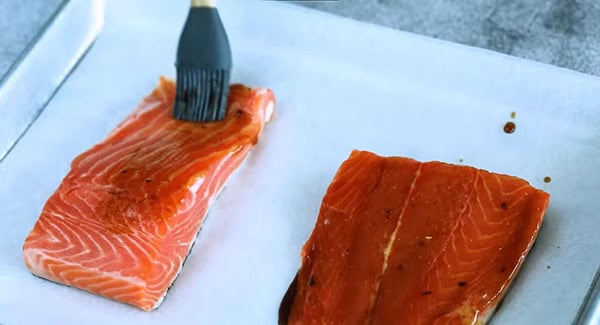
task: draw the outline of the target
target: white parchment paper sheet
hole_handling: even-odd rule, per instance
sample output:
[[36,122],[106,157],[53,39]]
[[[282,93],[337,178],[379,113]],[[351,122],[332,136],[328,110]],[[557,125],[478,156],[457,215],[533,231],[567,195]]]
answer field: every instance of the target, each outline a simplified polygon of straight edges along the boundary
[[[21,246],[45,202],[67,172],[71,158],[101,140],[154,87],[160,74],[174,76],[173,60],[178,36],[187,11],[187,1],[112,0],[107,3],[105,29],[90,52],[0,168],[0,324],[40,323],[159,324],[180,322],[202,324],[276,324],[278,304],[299,264],[299,250],[313,228],[322,196],[336,169],[354,147],[384,154],[468,164],[522,177],[552,194],[551,204],[540,236],[493,324],[565,324],[571,322],[600,261],[600,190],[600,79],[562,69],[362,23],[274,1],[221,1],[220,8],[234,50],[234,81],[272,88],[277,96],[276,116],[242,170],[231,180],[213,208],[182,273],[158,310],[147,314],[132,307],[33,277],[22,263]],[[517,130],[510,136],[501,129],[515,111]],[[541,181],[551,175],[551,184]]]

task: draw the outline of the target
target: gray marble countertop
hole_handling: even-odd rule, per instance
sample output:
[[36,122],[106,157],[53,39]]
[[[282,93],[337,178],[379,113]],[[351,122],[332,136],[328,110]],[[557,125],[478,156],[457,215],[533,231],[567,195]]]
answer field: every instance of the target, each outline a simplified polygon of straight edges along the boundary
[[[336,1],[307,1],[301,5],[377,24],[496,51],[600,76],[600,0],[523,0],[519,1],[503,0],[464,1],[442,0],[340,0]],[[64,0],[0,0],[0,76],[4,75],[32,41],[40,30]]]
[[61,0],[30,0],[26,1],[18,0],[0,0],[0,77],[4,75],[18,59],[31,43],[35,41],[37,35],[43,27],[53,15],[59,7],[62,2]]
[[470,1],[435,0],[340,0],[332,2],[306,2],[305,6],[403,30],[469,45],[485,48],[504,53],[600,76],[600,0],[492,0]]

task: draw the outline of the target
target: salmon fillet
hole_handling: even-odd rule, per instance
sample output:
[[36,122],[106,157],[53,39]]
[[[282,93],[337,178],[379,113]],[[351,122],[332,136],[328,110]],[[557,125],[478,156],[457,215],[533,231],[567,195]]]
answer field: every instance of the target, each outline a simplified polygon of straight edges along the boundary
[[483,324],[489,319],[522,264],[538,233],[549,201],[549,194],[531,187],[525,180],[469,167],[436,162],[423,163],[410,159],[397,157],[385,158],[363,151],[354,151],[341,166],[325,194],[315,228],[302,250],[302,266],[282,306],[281,323],[303,324]]
[[71,169],[53,195],[49,198],[31,232],[24,242],[23,253],[26,266],[36,275],[49,280],[75,287],[147,310],[156,308],[177,276],[202,224],[210,204],[227,179],[239,166],[257,141],[265,125],[272,118],[274,103],[273,93],[267,89],[253,89],[238,85],[231,86],[226,120],[212,123],[193,123],[174,120],[171,115],[176,87],[172,81],[161,77],[158,87],[105,139],[72,161]]

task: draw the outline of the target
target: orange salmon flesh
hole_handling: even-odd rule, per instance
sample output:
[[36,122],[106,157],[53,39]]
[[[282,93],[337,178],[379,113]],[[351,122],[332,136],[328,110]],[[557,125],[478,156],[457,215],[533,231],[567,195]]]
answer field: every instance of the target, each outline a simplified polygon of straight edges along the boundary
[[194,123],[175,120],[171,116],[175,93],[174,82],[161,77],[159,84],[119,126],[103,141],[77,157],[71,164],[71,169],[53,195],[49,198],[23,247],[24,263],[34,274],[52,281],[75,287],[148,310],[158,307],[179,272],[203,222],[210,203],[228,178],[240,165],[256,142],[273,114],[274,96],[269,89],[253,89],[238,85],[231,85],[227,116],[224,121],[209,123]]
[[301,254],[302,266],[298,273],[288,317],[283,323],[298,324],[484,324],[491,316],[521,266],[539,231],[550,196],[521,179],[469,167],[436,162],[422,163],[411,159],[396,157],[385,158],[366,151],[354,151],[338,170],[324,197],[316,225]]

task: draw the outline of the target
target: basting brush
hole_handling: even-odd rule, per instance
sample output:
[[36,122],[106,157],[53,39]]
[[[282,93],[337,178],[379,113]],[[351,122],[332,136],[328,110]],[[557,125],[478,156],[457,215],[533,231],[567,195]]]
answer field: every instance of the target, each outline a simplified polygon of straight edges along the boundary
[[230,76],[232,65],[231,52],[228,38],[213,0],[192,0],[189,13],[180,37],[177,51],[176,68],[177,77],[175,102],[173,108],[173,117],[177,119],[198,122],[209,122],[221,120],[225,118]]

